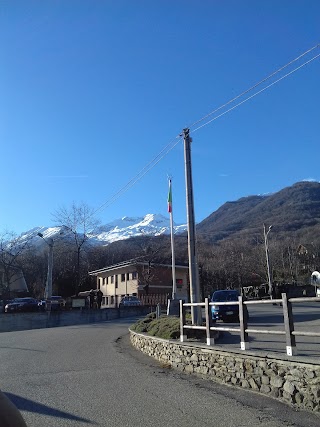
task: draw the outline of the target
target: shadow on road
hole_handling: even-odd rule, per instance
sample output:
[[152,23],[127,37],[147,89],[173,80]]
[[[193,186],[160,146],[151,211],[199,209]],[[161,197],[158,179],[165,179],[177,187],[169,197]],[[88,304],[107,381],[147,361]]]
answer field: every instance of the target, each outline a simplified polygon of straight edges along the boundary
[[19,350],[28,351],[37,352],[41,352],[46,353],[46,351],[45,350],[41,350],[26,348],[14,347],[4,346],[0,346],[0,350],[2,349]]
[[79,422],[85,422],[90,424],[97,425],[97,423],[93,421],[56,409],[25,398],[11,393],[9,393],[3,392],[20,411],[25,411],[37,413],[55,417],[78,421]]
[[133,324],[140,319],[143,319],[143,317],[138,317],[136,318],[128,318],[114,319],[103,322],[87,324],[77,325],[71,325],[67,326],[68,328],[73,329],[83,329],[87,328],[104,329],[107,327],[113,327],[113,325],[118,324],[124,325],[129,327]]

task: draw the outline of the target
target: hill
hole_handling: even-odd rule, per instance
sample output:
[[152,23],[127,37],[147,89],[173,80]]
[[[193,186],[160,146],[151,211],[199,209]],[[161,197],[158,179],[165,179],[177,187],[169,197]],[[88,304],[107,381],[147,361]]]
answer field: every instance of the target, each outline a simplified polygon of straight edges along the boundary
[[228,202],[223,205],[204,220],[197,227],[197,233],[201,236],[206,236],[206,239],[213,243],[221,241],[225,239],[237,239],[241,238],[250,239],[254,238],[257,234],[261,235],[264,224],[273,226],[273,232],[276,232],[278,239],[289,238],[295,237],[310,241],[320,235],[320,183],[314,182],[299,182],[289,187],[285,188],[278,192],[267,196],[252,196],[240,198],[238,201]]

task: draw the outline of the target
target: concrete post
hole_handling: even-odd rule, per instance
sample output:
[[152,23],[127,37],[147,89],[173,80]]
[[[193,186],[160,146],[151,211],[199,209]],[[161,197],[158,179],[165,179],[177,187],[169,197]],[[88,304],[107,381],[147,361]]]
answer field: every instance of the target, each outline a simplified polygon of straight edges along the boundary
[[283,310],[284,322],[286,337],[286,352],[288,356],[291,356],[296,355],[296,344],[295,337],[292,333],[294,330],[294,326],[292,309],[292,305],[290,301],[288,301],[286,293],[282,293],[282,300]]
[[207,345],[214,345],[215,343],[215,342],[212,331],[211,332],[210,328],[212,325],[212,319],[211,315],[209,302],[209,298],[205,298],[205,313],[206,327],[206,331]]
[[185,310],[183,304],[183,300],[181,300],[179,301],[180,305],[180,341],[182,342],[186,341],[187,338],[185,334],[184,333],[184,329],[183,327],[185,323]]
[[239,296],[238,298],[239,304],[239,311],[240,331],[240,344],[241,350],[245,350],[249,349],[249,341],[248,334],[246,330],[248,326],[248,314],[247,307],[243,302],[243,296]]

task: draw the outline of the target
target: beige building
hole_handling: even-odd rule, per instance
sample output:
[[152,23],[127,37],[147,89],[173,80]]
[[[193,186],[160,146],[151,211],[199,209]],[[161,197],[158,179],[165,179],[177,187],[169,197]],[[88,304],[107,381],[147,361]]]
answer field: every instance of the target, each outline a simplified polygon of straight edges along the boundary
[[[158,302],[165,304],[166,299],[172,295],[172,266],[164,264],[156,264],[145,262],[127,261],[125,262],[110,266],[97,270],[89,272],[89,275],[96,276],[96,288],[101,290],[103,294],[102,307],[117,307],[124,296],[129,295],[135,295],[141,300],[142,304],[153,304]],[[188,266],[176,265],[176,274],[177,298],[188,300]]]

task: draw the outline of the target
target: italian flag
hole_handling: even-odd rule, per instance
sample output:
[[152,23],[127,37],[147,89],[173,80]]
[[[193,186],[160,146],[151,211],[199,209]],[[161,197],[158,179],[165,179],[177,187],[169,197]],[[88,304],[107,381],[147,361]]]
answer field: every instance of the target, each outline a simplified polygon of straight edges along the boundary
[[172,213],[172,194],[171,179],[169,181],[169,185],[168,200],[167,199],[168,205],[168,212],[171,213]]

